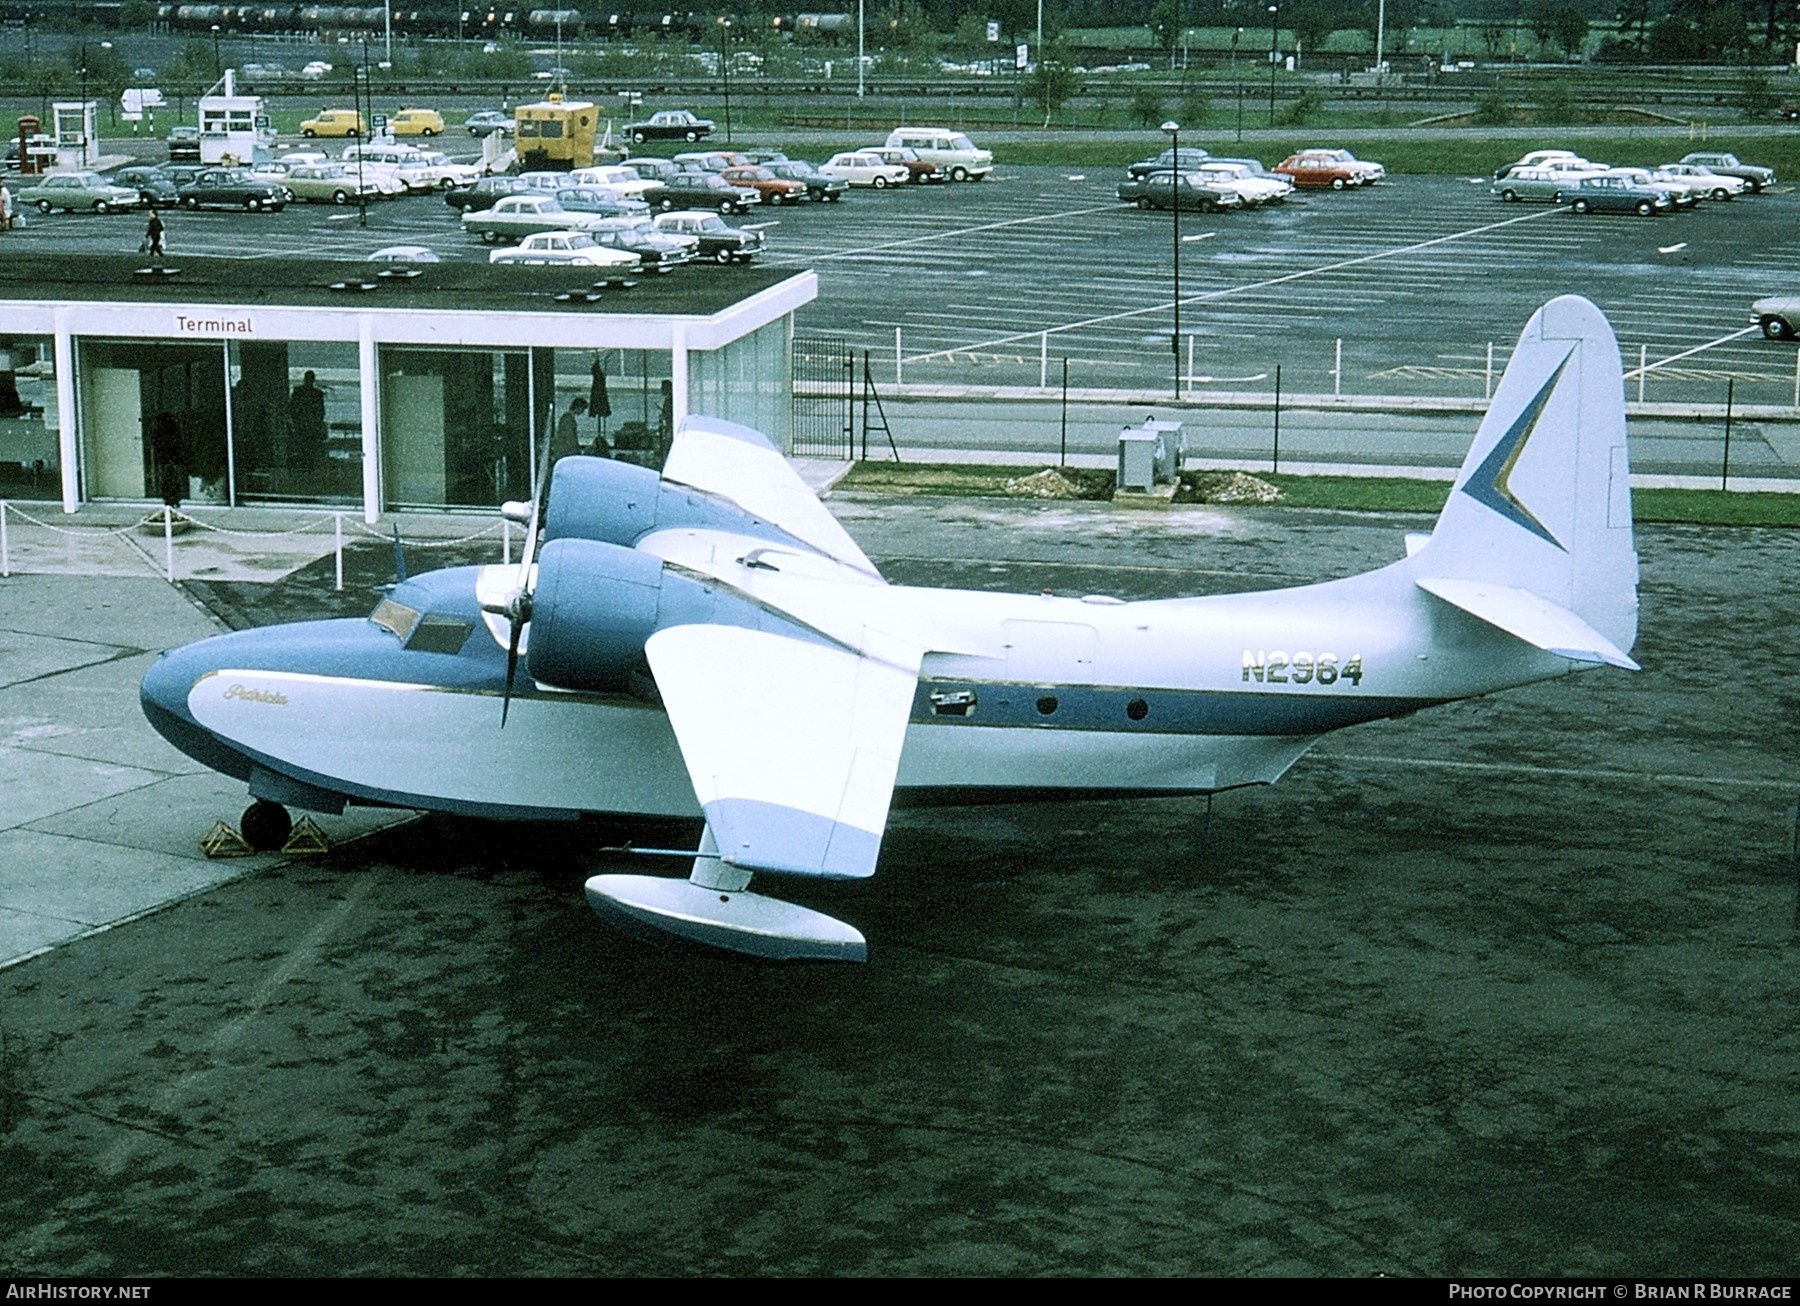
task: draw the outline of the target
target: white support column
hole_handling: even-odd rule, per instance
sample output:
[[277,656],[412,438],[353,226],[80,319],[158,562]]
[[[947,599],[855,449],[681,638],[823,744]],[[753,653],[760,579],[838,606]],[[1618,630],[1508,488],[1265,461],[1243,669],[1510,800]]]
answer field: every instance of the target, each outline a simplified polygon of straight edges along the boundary
[[1048,331],[1040,333],[1040,376],[1039,389],[1047,388],[1048,336]]
[[[895,384],[897,389],[901,384],[903,376],[902,330],[901,326],[895,326],[894,358],[895,366]],[[1800,404],[1799,399],[1796,404]]]
[[1334,381],[1334,397],[1341,397],[1342,347],[1342,338],[1337,338],[1335,343],[1333,375]]
[[1181,389],[1184,393],[1192,388],[1194,372],[1195,336],[1190,333],[1187,338],[1186,368]]
[[1486,348],[1486,360],[1484,378],[1484,400],[1491,400],[1493,387],[1493,343],[1489,341]]
[[229,341],[221,337],[222,365],[225,382],[225,426],[227,463],[226,506],[236,507],[236,463],[233,391],[231,376]]
[[59,309],[54,313],[53,347],[59,423],[58,442],[62,476],[62,505],[64,513],[73,513],[78,510],[80,498],[80,471],[78,449],[77,412],[72,335],[69,331],[67,309]]
[[678,431],[686,419],[689,409],[689,365],[685,327],[679,323],[672,327],[671,344],[671,432]]
[[359,316],[359,363],[362,434],[364,517],[366,523],[373,524],[379,520],[382,499],[381,452],[384,433],[380,428],[381,407],[379,389],[378,355],[373,335],[373,319],[366,313]]
[[1640,352],[1638,373],[1637,377],[1638,383],[1637,402],[1641,405],[1645,398],[1645,388],[1647,377],[1647,345],[1640,343]]

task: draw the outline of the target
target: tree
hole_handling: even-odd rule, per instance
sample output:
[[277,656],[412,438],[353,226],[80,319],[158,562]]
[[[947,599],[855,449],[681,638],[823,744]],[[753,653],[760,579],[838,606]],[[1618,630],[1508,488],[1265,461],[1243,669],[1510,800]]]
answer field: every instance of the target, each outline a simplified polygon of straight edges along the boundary
[[1340,24],[1341,7],[1323,0],[1290,0],[1280,8],[1279,17],[1283,25],[1293,31],[1297,52],[1318,51]]
[[1585,45],[1589,28],[1588,18],[1574,5],[1565,4],[1554,10],[1551,16],[1552,32],[1555,42],[1570,59],[1576,57]]
[[1028,101],[1043,110],[1045,127],[1049,126],[1052,115],[1081,90],[1081,82],[1069,63],[1066,50],[1060,41],[1047,41],[1034,67],[1021,81],[1020,91]]
[[1139,126],[1150,127],[1159,125],[1165,119],[1165,109],[1162,97],[1152,87],[1141,87],[1134,91],[1129,110],[1132,121]]
[[1556,32],[1556,6],[1553,0],[1527,0],[1522,14],[1527,28],[1541,48],[1549,44]]

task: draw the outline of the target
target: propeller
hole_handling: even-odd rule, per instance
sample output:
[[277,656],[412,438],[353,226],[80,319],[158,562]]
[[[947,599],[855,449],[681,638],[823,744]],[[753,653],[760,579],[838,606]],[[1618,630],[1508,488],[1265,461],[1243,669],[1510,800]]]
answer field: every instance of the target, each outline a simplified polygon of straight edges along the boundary
[[504,604],[486,605],[486,610],[509,618],[509,631],[501,726],[503,730],[507,721],[515,683],[523,629],[530,620],[532,607],[531,571],[549,485],[553,404],[547,411],[526,534],[521,551],[518,578],[512,593]]

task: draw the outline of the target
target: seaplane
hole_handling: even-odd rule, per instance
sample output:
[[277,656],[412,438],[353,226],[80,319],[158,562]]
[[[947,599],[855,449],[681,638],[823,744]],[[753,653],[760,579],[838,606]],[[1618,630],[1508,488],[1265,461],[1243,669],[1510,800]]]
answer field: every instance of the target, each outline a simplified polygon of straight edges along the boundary
[[891,584],[766,437],[744,426],[700,416],[681,425],[662,470],[573,455],[541,470],[534,504],[509,506],[528,526],[519,564],[441,569],[396,583],[365,618],[309,621],[220,635],[163,654],[141,681],[142,710],[176,748],[249,786],[243,833],[258,848],[284,837],[291,808],[334,813],[359,803],[520,821],[632,815],[703,820],[697,848],[675,849],[687,874],[598,874],[584,884],[592,907],[620,927],[770,960],[867,960],[867,940],[853,925],[763,891],[783,877],[856,878],[875,874],[892,805],[1202,794],[1276,781],[1328,732],[1595,668],[1636,669],[1637,584],[1620,354],[1608,321],[1588,300],[1565,295],[1532,314],[1432,531],[1406,537],[1403,555],[1375,571],[1293,589],[1128,602],[1102,596],[1009,595]]

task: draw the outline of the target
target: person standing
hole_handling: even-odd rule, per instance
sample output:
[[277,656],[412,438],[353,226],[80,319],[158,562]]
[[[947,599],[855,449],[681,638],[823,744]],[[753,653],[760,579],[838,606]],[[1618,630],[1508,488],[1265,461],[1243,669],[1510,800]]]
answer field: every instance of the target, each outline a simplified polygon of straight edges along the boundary
[[328,459],[328,438],[324,393],[316,383],[316,372],[307,369],[300,384],[294,387],[288,401],[288,425],[293,472],[316,474],[324,468]]
[[147,225],[144,243],[145,250],[151,257],[154,263],[160,263],[165,254],[164,241],[165,227],[158,211],[152,207]]
[[586,398],[576,397],[558,420],[553,434],[550,453],[553,462],[582,451],[577,419],[587,410],[588,404]]

